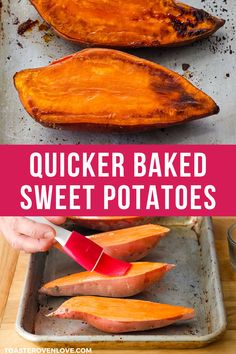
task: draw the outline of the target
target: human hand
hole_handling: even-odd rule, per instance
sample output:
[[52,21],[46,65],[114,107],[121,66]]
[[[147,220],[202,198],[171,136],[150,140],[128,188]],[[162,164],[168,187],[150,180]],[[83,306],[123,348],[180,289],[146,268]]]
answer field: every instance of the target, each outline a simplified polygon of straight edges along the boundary
[[[55,242],[55,230],[50,226],[46,224],[35,222],[24,217],[0,217],[0,231],[13,248],[24,251],[28,253],[32,253],[41,252],[47,251]],[[55,224],[59,225],[65,222],[66,217],[47,217],[48,220]]]

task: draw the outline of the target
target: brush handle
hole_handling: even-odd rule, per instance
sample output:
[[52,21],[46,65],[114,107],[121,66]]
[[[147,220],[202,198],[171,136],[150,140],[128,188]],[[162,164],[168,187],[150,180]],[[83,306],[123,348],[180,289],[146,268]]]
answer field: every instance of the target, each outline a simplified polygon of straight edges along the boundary
[[80,234],[74,231],[70,232],[66,230],[59,226],[53,224],[49,221],[41,217],[29,217],[30,220],[40,223],[47,224],[54,228],[56,232],[56,239],[63,247],[64,252],[76,262],[89,271],[95,271],[101,274],[112,276],[120,276],[125,274],[130,268],[131,264],[114,258],[104,253],[103,248],[95,243],[91,239],[87,238]]
[[35,222],[46,224],[50,226],[56,231],[56,235],[55,239],[64,247],[70,237],[71,233],[71,232],[59,226],[52,223],[48,220],[46,218],[40,217],[26,217],[29,219]]

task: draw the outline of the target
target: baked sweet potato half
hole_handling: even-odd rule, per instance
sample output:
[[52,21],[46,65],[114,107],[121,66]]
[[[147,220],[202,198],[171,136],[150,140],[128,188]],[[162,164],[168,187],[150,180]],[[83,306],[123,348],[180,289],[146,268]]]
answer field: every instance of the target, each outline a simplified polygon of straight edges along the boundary
[[[134,262],[139,260],[143,258],[151,252],[156,246],[161,239],[166,236],[169,231],[169,229],[158,225],[149,224],[115,231],[102,233],[95,235],[89,236],[90,239],[102,247],[107,254],[115,258],[129,262]],[[58,249],[63,252],[63,249],[58,242],[54,245]]]
[[181,3],[177,3],[172,0],[128,0],[124,1],[104,0],[31,0],[32,3],[46,22],[52,26],[57,33],[66,39],[92,46],[132,47],[173,46],[184,45],[209,36],[221,27],[225,21],[212,16],[203,10],[197,9]]
[[54,312],[48,315],[50,317],[54,317],[67,319],[84,320],[92,326],[102,331],[112,333],[118,333],[136,331],[141,331],[164,327],[179,321],[192,319],[195,314],[193,309],[184,307],[170,305],[144,301],[140,300],[107,298],[88,296],[84,296],[80,297],[74,297],[65,302]]
[[105,276],[95,272],[91,272],[87,271],[69,275],[52,281],[44,285],[39,291],[41,293],[53,296],[65,296],[88,295],[94,295],[110,297],[128,297],[133,296],[143,291],[148,287],[158,281],[169,271],[174,268],[174,265],[162,263],[144,262],[140,262],[136,263],[132,263],[132,266],[128,272],[123,276],[113,277]]
[[87,49],[56,61],[47,67],[25,70],[17,73],[14,79],[21,101],[28,113],[39,122],[47,126],[77,127],[96,128],[130,131],[140,131],[182,123],[189,120],[200,118],[218,113],[219,109],[212,99],[178,74],[152,62],[118,51],[106,49]]

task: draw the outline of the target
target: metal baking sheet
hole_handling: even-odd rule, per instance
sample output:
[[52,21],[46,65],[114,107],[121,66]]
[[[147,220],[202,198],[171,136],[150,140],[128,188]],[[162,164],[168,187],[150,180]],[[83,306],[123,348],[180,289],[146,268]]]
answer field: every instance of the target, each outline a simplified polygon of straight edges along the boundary
[[148,261],[156,261],[173,263],[177,265],[173,271],[167,274],[161,282],[152,286],[134,298],[157,302],[194,307],[196,311],[196,319],[182,324],[176,324],[165,328],[141,332],[136,332],[120,335],[110,335],[92,328],[84,322],[78,321],[47,318],[45,315],[58,307],[66,299],[49,297],[42,295],[38,295],[38,290],[42,283],[70,273],[81,271],[82,269],[67,257],[55,249],[46,254],[37,254],[31,256],[28,272],[22,298],[20,303],[16,326],[18,333],[29,341],[57,345],[81,345],[86,343],[89,347],[116,348],[140,348],[171,347],[194,348],[203,346],[219,338],[225,330],[226,322],[213,235],[211,220],[207,218],[192,218],[180,219],[162,218],[156,221],[171,227],[171,233],[163,239],[153,252],[144,259]]
[[[57,58],[73,53],[81,49],[78,45],[70,43],[60,38],[51,30],[39,30],[38,24],[23,36],[17,34],[18,25],[29,19],[38,20],[40,25],[43,21],[28,0],[14,1],[2,0],[1,16],[0,59],[0,143],[23,143],[27,144],[34,143],[46,143],[50,144],[61,143],[91,143],[107,144],[111,143],[120,144],[132,143],[149,144],[164,143],[173,144],[180,143],[213,144],[236,143],[236,125],[235,121],[236,101],[235,97],[236,87],[235,53],[236,47],[235,22],[236,16],[236,0],[219,0],[212,2],[212,0],[184,0],[189,4],[206,10],[225,19],[227,24],[210,38],[186,47],[161,49],[146,49],[126,50],[128,52],[161,64],[183,75],[193,83],[214,98],[222,110],[218,115],[178,126],[144,133],[135,134],[99,133],[55,130],[43,127],[30,118],[21,105],[14,88],[12,78],[16,71],[26,68],[42,66],[46,65]],[[183,71],[182,67],[183,63],[191,65],[187,71]]]

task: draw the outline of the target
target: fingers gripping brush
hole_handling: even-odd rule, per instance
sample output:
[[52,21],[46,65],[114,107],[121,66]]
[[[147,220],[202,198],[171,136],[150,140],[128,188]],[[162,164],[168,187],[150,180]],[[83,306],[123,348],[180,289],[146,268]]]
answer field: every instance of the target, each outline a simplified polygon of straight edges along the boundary
[[70,257],[76,262],[87,270],[90,271],[95,271],[101,274],[112,276],[121,276],[126,274],[131,267],[131,264],[114,258],[106,254],[101,246],[97,245],[96,243],[75,231],[69,231],[59,226],[53,224],[46,219],[41,217],[27,217],[33,221],[50,225],[56,232],[56,236],[55,238],[61,245],[66,254]]

